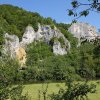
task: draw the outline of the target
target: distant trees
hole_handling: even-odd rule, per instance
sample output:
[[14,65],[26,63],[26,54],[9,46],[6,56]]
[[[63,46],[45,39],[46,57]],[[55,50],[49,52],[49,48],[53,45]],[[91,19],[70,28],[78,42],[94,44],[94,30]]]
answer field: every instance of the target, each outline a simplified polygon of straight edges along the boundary
[[94,59],[95,67],[94,68],[96,73],[96,77],[99,78],[100,78],[100,45],[99,45],[95,47],[93,51],[94,55]]
[[[96,77],[99,77],[100,76],[99,72],[100,74],[100,68],[99,70],[100,64],[99,65],[100,60],[99,54],[100,54],[99,50],[100,46],[100,39],[98,38],[96,38],[94,42],[94,45],[92,45],[92,48],[89,46],[92,44],[90,44],[86,47],[83,46],[84,50],[86,51],[90,47],[91,49],[91,55],[88,51],[84,53],[82,54],[84,55],[81,55],[82,58],[80,62],[83,64],[82,67],[82,69],[84,65],[86,67],[85,70],[85,72],[87,68],[87,72],[88,74],[90,73],[92,74],[88,76],[92,76],[91,75],[95,76],[96,73]],[[68,9],[68,15],[70,16],[74,16],[75,18],[74,22],[76,22],[76,21],[79,17],[86,16],[84,17],[88,16],[91,11],[93,12],[100,13],[100,0],[90,0],[82,1],[74,0],[70,2],[72,3],[71,4],[72,8],[70,9]],[[85,73],[86,75],[86,72]]]
[[88,79],[92,79],[95,78],[95,77],[96,74],[94,69],[95,65],[94,61],[95,62],[93,51],[95,47],[94,44],[92,44],[87,42],[83,44],[82,44],[79,49],[80,49],[79,53],[80,51],[80,62],[79,60],[80,64],[79,73],[80,75],[88,80]]

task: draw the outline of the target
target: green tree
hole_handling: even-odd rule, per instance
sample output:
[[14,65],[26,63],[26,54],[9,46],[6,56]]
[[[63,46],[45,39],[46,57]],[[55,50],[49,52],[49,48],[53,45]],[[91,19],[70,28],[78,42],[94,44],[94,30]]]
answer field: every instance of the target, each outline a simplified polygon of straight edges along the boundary
[[36,64],[37,62],[41,60],[41,61],[46,58],[53,55],[52,50],[51,52],[51,47],[46,44],[47,43],[41,42],[35,42],[37,43],[33,43],[28,46],[27,53],[28,54],[27,57],[27,64],[31,66],[32,65]]
[[65,84],[66,88],[64,89],[61,88],[57,94],[54,94],[54,93],[51,95],[50,96],[51,100],[81,100],[88,99],[88,95],[87,97],[88,93],[95,93],[96,91],[96,85],[92,84],[88,85],[86,82],[80,83],[73,83],[73,79],[69,76],[66,81],[66,86]]
[[23,89],[22,85],[14,86],[13,85],[14,81],[15,83],[15,78],[18,72],[19,65],[18,62],[13,59],[8,58],[10,59],[7,58],[9,57],[4,56],[3,55],[1,59],[0,57],[0,100],[4,100],[8,99],[13,100],[28,100],[28,98],[27,97],[22,95],[22,91]]
[[83,77],[87,79],[93,79],[95,77],[95,73],[94,68],[95,67],[94,58],[93,51],[95,46],[92,44],[87,42],[83,44],[82,44],[79,49],[80,49],[79,53],[80,51],[80,58],[81,56],[79,63],[80,61],[80,67],[79,74]]

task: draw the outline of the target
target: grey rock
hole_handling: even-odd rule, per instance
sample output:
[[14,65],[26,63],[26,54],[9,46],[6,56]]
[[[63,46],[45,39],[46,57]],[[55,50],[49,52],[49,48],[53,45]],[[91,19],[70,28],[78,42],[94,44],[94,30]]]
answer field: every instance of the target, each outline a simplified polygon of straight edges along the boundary
[[49,44],[52,38],[58,38],[56,39],[62,38],[63,38],[63,39],[65,43],[65,47],[62,48],[60,42],[54,42],[53,47],[53,53],[57,55],[57,54],[62,55],[67,54],[67,53],[70,49],[70,43],[64,36],[60,31],[60,30],[55,27],[54,29],[51,29],[50,25],[41,25],[43,26],[39,25],[39,31],[37,33],[41,35],[41,37],[37,39],[39,39],[43,41],[48,44]]
[[7,33],[4,35],[5,43],[3,46],[3,53],[7,55],[10,55],[13,59],[16,55],[15,54],[15,51],[18,47],[19,49],[19,38],[15,35],[10,35]]
[[15,35],[10,35],[7,33],[4,35],[5,43],[3,46],[3,53],[8,56],[9,56],[13,59],[17,59],[17,60],[19,63],[22,68],[25,64],[26,62],[26,53],[24,49],[24,48],[21,47],[19,42],[19,38]]
[[20,42],[21,46],[25,45],[24,46],[29,44],[33,42],[35,38],[35,32],[32,26],[27,26],[24,34],[23,33],[22,41]]
[[66,49],[61,47],[61,45],[59,41],[55,41],[53,45],[53,53],[57,55],[62,55],[67,54],[67,50]]
[[[28,26],[25,31],[24,36],[23,34],[22,41],[20,43],[21,46],[25,48],[27,47],[25,46],[35,41],[42,41],[48,44],[49,44],[51,39],[55,37],[58,38],[62,37],[64,40],[66,47],[65,48],[61,48],[60,44],[59,46],[59,50],[58,48],[59,51],[59,53],[60,55],[60,51],[61,51],[61,56],[63,54],[67,54],[67,50],[68,52],[70,48],[70,43],[64,36],[60,31],[60,29],[59,31],[56,27],[53,29],[51,29],[50,25],[42,25],[38,24],[38,30],[36,33],[34,30],[31,26]],[[54,52],[56,55],[56,52],[58,52],[57,50],[54,49],[52,50],[55,50]],[[53,48],[54,48],[55,44],[54,43]],[[63,50],[62,52],[61,50]]]
[[98,35],[97,36],[96,28],[95,27],[88,24],[89,23],[78,22],[77,23],[73,23],[69,29],[69,33],[70,31],[77,39],[78,37],[79,44],[78,42],[78,46],[80,46],[81,42],[85,40],[89,41],[89,42],[93,40],[95,40],[95,39]]

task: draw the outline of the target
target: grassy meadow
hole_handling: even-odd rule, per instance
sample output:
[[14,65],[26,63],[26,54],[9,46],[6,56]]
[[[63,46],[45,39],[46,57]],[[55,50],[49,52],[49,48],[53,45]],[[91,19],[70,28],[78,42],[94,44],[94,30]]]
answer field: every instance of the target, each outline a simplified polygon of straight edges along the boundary
[[[41,95],[41,91],[45,90],[47,85],[46,83],[44,84],[33,84],[23,85],[25,86],[23,92],[24,95],[26,92],[31,99],[32,100],[39,100],[38,98],[39,96],[39,89],[40,91],[40,100],[44,100],[43,99],[43,96]],[[47,95],[54,93],[57,93],[59,90],[59,88],[64,88],[65,87],[65,83],[50,83],[48,84]],[[100,100],[100,80],[99,82],[95,81],[91,81],[90,83],[93,83],[97,85],[97,90],[95,94],[88,94],[89,100]],[[49,98],[47,99],[49,100]]]

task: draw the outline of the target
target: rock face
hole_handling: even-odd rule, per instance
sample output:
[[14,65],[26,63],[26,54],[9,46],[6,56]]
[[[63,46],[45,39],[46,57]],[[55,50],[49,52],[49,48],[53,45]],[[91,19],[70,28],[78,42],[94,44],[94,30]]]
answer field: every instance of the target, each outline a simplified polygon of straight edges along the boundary
[[19,38],[15,35],[9,35],[7,32],[4,36],[5,42],[4,49],[3,49],[5,54],[9,54],[12,58],[16,58],[14,57],[16,56],[15,51],[18,47],[19,49]]
[[44,25],[46,26],[39,26],[39,30],[43,30],[40,32],[39,32],[41,35],[41,40],[47,43],[48,45],[52,39],[55,38],[59,40],[59,38],[62,38],[64,42],[64,45],[66,46],[62,47],[60,41],[55,41],[54,39],[53,48],[53,53],[57,55],[59,54],[60,55],[68,54],[66,53],[69,51],[70,47],[70,43],[64,36],[60,31],[61,30],[58,30],[55,26],[54,29],[50,29],[52,28],[48,25]]
[[67,50],[64,49],[66,48],[62,48],[60,42],[59,41],[55,41],[53,45],[53,53],[57,55],[59,54],[62,55],[67,54]]
[[[29,44],[36,41],[42,41],[48,44],[48,45],[52,45],[50,43],[52,39],[56,38],[57,39],[53,41],[52,48],[54,54],[59,55],[57,54],[62,55],[67,54],[67,53],[70,49],[70,43],[64,36],[56,27],[54,29],[50,29],[52,28],[48,25],[42,25],[42,27],[39,23],[38,26],[38,30],[39,31],[35,32],[32,26],[27,26],[25,32],[22,37],[22,41],[20,42],[19,43],[19,38],[15,35],[9,35],[7,32],[4,37],[5,39],[4,49],[4,53],[8,54],[12,57],[10,58],[17,58],[17,59],[19,62],[21,66],[21,67],[25,65],[26,59],[26,54],[25,50],[28,44]],[[58,40],[61,39],[62,39],[63,43],[63,47],[61,41]]]
[[35,38],[35,31],[34,30],[31,26],[27,26],[24,34],[23,33],[22,41],[20,43],[21,46],[24,47],[29,44],[33,42]]
[[4,37],[5,38],[5,42],[3,50],[4,54],[8,55],[12,58],[17,59],[19,63],[21,66],[22,68],[25,64],[26,60],[26,54],[25,50],[21,47],[20,48],[19,38],[15,35],[9,35],[7,32]]
[[[67,54],[68,50],[69,52],[70,47],[70,43],[64,36],[56,27],[53,29],[51,29],[50,25],[42,25],[38,24],[38,31],[36,32],[34,32],[34,29],[30,26],[27,27],[25,32],[22,38],[22,40],[20,44],[22,45],[22,44],[26,45],[31,43],[35,41],[42,41],[48,44],[49,44],[52,38],[59,38],[57,39],[62,38],[63,38],[63,39],[65,43],[65,47],[62,48],[60,45],[60,41],[59,43],[54,43],[53,46],[53,53],[56,54],[62,55]],[[58,50],[57,48],[58,45]]]
[[80,46],[81,42],[85,40],[90,41],[88,42],[95,40],[95,39],[98,35],[97,36],[96,28],[95,27],[88,24],[88,23],[76,22],[78,23],[73,23],[69,29],[69,33],[70,31],[74,36],[78,38],[79,42],[78,46]]

